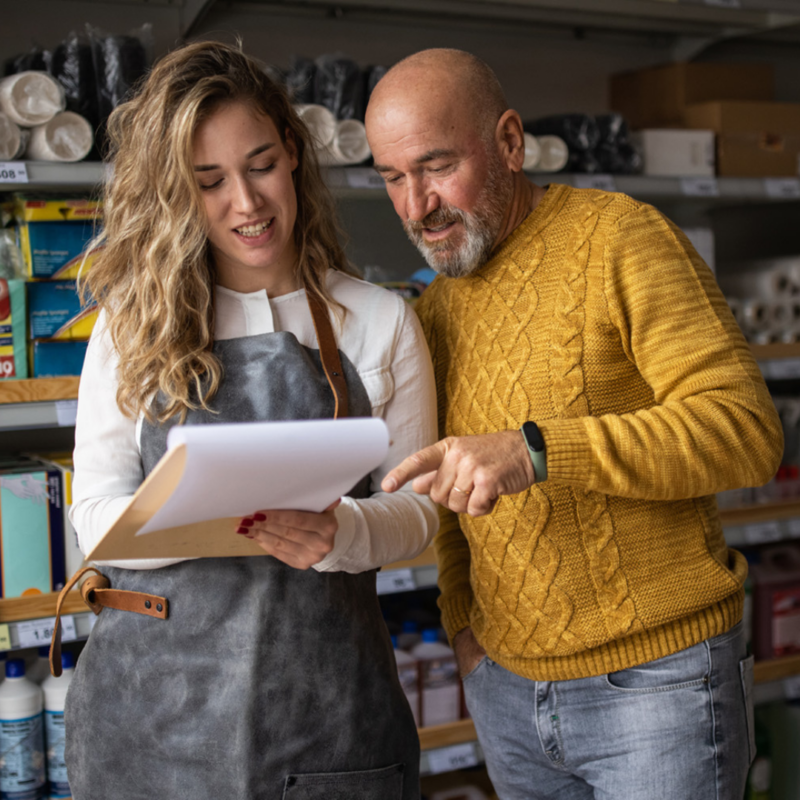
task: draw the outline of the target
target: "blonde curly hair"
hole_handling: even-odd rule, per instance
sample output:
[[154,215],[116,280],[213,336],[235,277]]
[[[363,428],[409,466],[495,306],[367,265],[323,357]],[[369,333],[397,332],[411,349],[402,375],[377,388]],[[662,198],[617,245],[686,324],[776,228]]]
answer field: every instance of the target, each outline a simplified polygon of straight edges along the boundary
[[[285,143],[288,130],[297,148],[298,166],[293,173],[298,205],[294,234],[298,257],[297,276],[331,306],[335,305],[325,287],[324,275],[328,267],[353,274],[340,241],[333,200],[321,176],[307,128],[295,112],[285,91],[267,75],[262,64],[236,47],[216,42],[199,42],[180,47],[159,61],[131,99],[117,107],[108,120],[109,159],[113,166],[113,177],[104,190],[104,228],[90,246],[97,251],[91,270],[81,279],[81,290],[91,295],[107,315],[107,328],[119,357],[117,402],[123,413],[161,422],[177,414],[182,421],[190,408],[207,408],[222,379],[222,366],[213,353],[215,271],[209,255],[205,210],[193,166],[192,140],[197,126],[221,104],[237,100],[270,117]],[[150,406],[153,396],[162,393],[157,415]]]

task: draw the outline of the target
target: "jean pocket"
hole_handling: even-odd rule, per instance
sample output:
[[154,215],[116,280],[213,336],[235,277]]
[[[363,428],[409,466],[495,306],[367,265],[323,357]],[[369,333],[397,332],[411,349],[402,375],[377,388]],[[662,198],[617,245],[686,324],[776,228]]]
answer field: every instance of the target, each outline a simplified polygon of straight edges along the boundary
[[487,655],[484,655],[479,661],[466,675],[462,677],[462,682],[467,681],[478,673],[484,665],[488,663],[490,659]]
[[351,772],[299,774],[286,776],[283,800],[368,800],[402,800],[404,764],[396,764],[385,768]]
[[669,691],[700,686],[707,684],[710,669],[708,649],[704,642],[681,651],[640,665],[606,675],[607,686],[619,691],[638,693],[645,693]]
[[750,655],[739,662],[739,669],[743,695],[745,705],[749,755],[749,764],[752,764],[756,754],[755,731],[753,699],[754,679],[754,656]]

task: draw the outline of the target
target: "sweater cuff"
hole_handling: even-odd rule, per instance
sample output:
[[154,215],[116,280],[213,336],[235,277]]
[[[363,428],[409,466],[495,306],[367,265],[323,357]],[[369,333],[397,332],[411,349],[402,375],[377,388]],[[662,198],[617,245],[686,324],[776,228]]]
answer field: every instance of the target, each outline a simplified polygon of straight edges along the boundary
[[471,626],[470,611],[472,606],[473,598],[471,592],[447,597],[441,595],[438,602],[441,612],[441,620],[451,645],[454,638],[460,631]]
[[547,474],[548,480],[576,486],[588,486],[591,474],[592,451],[586,426],[587,420],[583,418],[548,419],[537,423],[544,439],[547,462]]

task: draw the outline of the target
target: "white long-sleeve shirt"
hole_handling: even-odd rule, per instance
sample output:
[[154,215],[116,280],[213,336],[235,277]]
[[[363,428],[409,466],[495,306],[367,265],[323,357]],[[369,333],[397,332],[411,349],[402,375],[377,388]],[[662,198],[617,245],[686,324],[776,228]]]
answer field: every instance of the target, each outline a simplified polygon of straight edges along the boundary
[[[385,420],[392,442],[386,460],[370,474],[373,495],[365,499],[344,498],[335,512],[339,525],[332,552],[314,568],[320,571],[361,572],[396,560],[412,558],[427,547],[438,527],[438,516],[433,501],[412,491],[409,486],[392,495],[379,491],[382,478],[404,458],[435,441],[437,431],[435,389],[428,349],[415,314],[399,296],[339,272],[329,271],[326,284],[332,296],[347,310],[342,320],[332,319],[338,346],[357,370],[371,402],[372,414]],[[101,314],[90,339],[80,383],[75,438],[72,518],[83,554],[89,553],[123,511],[144,478],[140,449],[141,422],[122,414],[116,402],[118,360]],[[229,339],[278,331],[291,331],[302,345],[317,349],[318,344],[304,289],[269,300],[265,291],[243,294],[217,286],[215,339]],[[99,563],[133,569],[156,569],[184,559],[149,559]]]

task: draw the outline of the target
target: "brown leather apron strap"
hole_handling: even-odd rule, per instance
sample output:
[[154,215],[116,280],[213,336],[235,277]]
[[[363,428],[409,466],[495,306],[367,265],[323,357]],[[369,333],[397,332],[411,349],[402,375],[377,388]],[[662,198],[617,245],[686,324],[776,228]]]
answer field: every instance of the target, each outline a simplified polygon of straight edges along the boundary
[[331,324],[327,305],[310,287],[306,287],[306,294],[313,321],[319,347],[322,366],[328,382],[334,395],[335,401],[334,419],[348,417],[348,390],[333,329]]
[[155,618],[166,619],[168,615],[168,601],[164,597],[132,591],[111,589],[109,580],[94,567],[85,567],[76,572],[69,580],[59,594],[56,607],[56,619],[54,624],[49,657],[51,675],[57,677],[62,674],[61,655],[61,631],[60,618],[63,602],[68,593],[82,576],[89,572],[96,573],[85,580],[80,589],[82,599],[97,616],[104,607],[144,614]]

